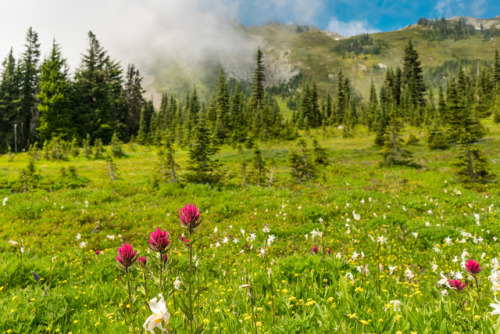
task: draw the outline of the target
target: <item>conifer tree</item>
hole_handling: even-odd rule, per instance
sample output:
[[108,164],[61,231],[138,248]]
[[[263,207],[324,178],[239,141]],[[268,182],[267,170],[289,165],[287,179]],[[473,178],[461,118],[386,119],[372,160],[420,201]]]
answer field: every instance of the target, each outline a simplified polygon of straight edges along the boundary
[[317,170],[306,143],[302,138],[298,143],[299,151],[291,150],[289,154],[288,161],[291,168],[291,173],[292,177],[299,183],[307,181],[315,177]]
[[125,86],[125,97],[126,105],[128,112],[126,121],[127,127],[126,135],[125,139],[128,140],[133,135],[137,135],[139,130],[141,114],[142,109],[145,103],[143,96],[145,91],[142,87],[142,78],[140,74],[139,70],[136,69],[134,65],[129,65],[127,69],[126,79]]
[[73,102],[76,106],[74,118],[74,122],[79,125],[79,132],[82,137],[86,133],[90,134],[92,140],[99,137],[108,143],[114,131],[111,122],[110,112],[111,106],[111,101],[107,79],[107,64],[109,60],[107,53],[101,45],[93,33],[89,31],[89,47],[86,54],[83,55],[81,66],[76,72],[74,85],[75,89],[75,101]]
[[0,153],[6,152],[10,147],[15,148],[16,146],[14,132],[14,127],[21,124],[21,118],[18,111],[19,107],[20,81],[20,74],[16,69],[16,62],[11,49],[8,55],[3,62],[3,70],[1,75],[0,90]]
[[369,102],[366,114],[366,124],[369,130],[373,131],[376,126],[377,119],[377,115],[378,103],[376,90],[372,79],[371,83],[370,88]]
[[26,35],[26,39],[25,50],[19,63],[20,79],[20,110],[19,108],[21,122],[19,128],[20,139],[22,147],[27,148],[31,142],[35,141],[37,136],[36,131],[36,127],[38,119],[37,98],[36,98],[39,80],[39,71],[38,64],[40,56],[40,45],[38,41],[38,34],[30,27]]
[[229,96],[227,84],[224,74],[223,69],[220,70],[219,81],[217,86],[216,105],[216,120],[215,135],[220,142],[224,142],[230,137],[231,127],[229,120]]
[[211,139],[212,137],[206,124],[206,118],[201,117],[195,129],[193,143],[189,151],[189,163],[187,168],[188,172],[185,176],[188,181],[196,183],[208,183],[213,184],[219,182],[223,174],[219,171],[220,165],[217,160],[212,160],[212,156],[218,152],[218,148],[214,146]]
[[463,131],[458,141],[460,148],[457,158],[454,164],[457,167],[456,174],[459,181],[465,183],[485,183],[493,181],[496,176],[490,172],[487,159],[478,147],[472,144],[472,137],[470,133]]
[[164,183],[173,182],[177,182],[177,170],[179,169],[179,165],[175,161],[174,157],[175,151],[171,142],[167,140],[164,147],[166,151],[162,148],[159,149],[158,156],[160,161],[159,164],[159,170],[160,178]]
[[249,107],[251,113],[253,114],[257,111],[258,106],[264,102],[264,94],[265,96],[264,87],[265,77],[263,61],[263,54],[259,46],[256,55],[256,68],[254,72],[253,81],[252,92]]
[[425,106],[425,97],[426,90],[423,79],[423,71],[421,67],[421,63],[418,57],[418,54],[414,47],[413,43],[410,39],[404,50],[403,63],[403,70],[402,77],[405,88],[409,93],[410,103],[413,107]]
[[65,59],[63,58],[59,47],[54,40],[50,56],[42,63],[38,97],[39,103],[37,107],[40,115],[37,129],[41,140],[45,141],[57,137],[67,140],[76,134],[73,128],[70,105],[70,83],[68,77],[68,70]]
[[413,161],[413,157],[411,153],[403,147],[403,140],[400,134],[403,126],[401,119],[397,111],[397,107],[393,104],[388,118],[388,122],[384,136],[383,159],[382,164],[387,166],[400,165],[414,165]]
[[111,139],[111,155],[112,153],[113,157],[118,158],[125,156],[125,154],[122,148],[122,143],[118,137],[117,133],[115,131]]
[[73,137],[71,144],[71,153],[74,158],[78,157],[79,153],[80,153],[77,140],[76,137]]
[[313,143],[313,150],[314,164],[318,166],[324,166],[328,165],[329,161],[328,163],[327,151],[325,148],[320,146],[318,140],[314,138]]
[[497,87],[497,89],[500,89],[500,54],[498,50],[499,49],[495,49],[494,63],[493,70],[493,74],[494,82],[496,83]]
[[[85,139],[83,139],[83,144],[84,154],[87,159],[89,159],[91,154],[92,154],[91,141],[90,136],[88,133]],[[46,144],[46,142],[45,141],[44,144],[44,148]]]
[[252,177],[254,183],[258,185],[262,185],[266,183],[268,171],[265,162],[262,157],[260,149],[256,146],[254,147],[252,163],[253,164]]
[[442,126],[440,120],[436,117],[432,124],[428,134],[427,141],[429,149],[444,149],[448,148],[448,137],[445,130]]

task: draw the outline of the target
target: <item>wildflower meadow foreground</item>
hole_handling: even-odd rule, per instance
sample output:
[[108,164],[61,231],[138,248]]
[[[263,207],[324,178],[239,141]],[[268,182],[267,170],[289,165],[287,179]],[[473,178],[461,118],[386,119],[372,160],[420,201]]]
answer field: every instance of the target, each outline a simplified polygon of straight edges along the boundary
[[[121,178],[109,184],[96,165],[79,166],[92,183],[82,188],[54,191],[34,190],[24,193],[3,193],[0,203],[0,301],[0,333],[416,333],[500,333],[500,304],[497,294],[500,289],[498,190],[491,188],[488,192],[462,187],[445,173],[407,168],[380,169],[368,160],[351,160],[340,169],[329,167],[324,184],[265,187],[227,183],[218,187],[185,183],[169,183],[152,190],[147,183],[148,164],[141,164],[148,156],[145,148],[120,161]],[[44,174],[67,162],[47,162]]]

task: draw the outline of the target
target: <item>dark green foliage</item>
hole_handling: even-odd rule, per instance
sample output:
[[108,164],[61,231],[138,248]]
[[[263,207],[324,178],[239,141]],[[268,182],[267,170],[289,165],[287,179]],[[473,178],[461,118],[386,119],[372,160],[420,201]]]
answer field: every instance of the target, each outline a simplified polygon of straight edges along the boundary
[[82,137],[88,132],[93,140],[99,138],[108,144],[114,131],[111,119],[111,109],[113,104],[113,100],[111,96],[112,80],[115,79],[113,71],[116,71],[116,64],[112,63],[103,47],[102,47],[94,34],[89,31],[89,47],[86,54],[84,54],[81,65],[75,75],[75,102],[74,100],[76,114],[74,119],[80,127],[78,132]]
[[134,65],[129,65],[127,69],[126,80],[124,90],[126,108],[128,112],[123,114],[124,117],[118,120],[118,130],[125,140],[130,140],[130,138],[138,133],[140,124],[141,111],[145,103],[143,95],[145,91],[142,87],[142,78],[139,72]]
[[102,140],[99,138],[97,138],[94,142],[94,159],[100,159],[102,158],[105,151],[103,145]]
[[460,146],[460,149],[454,164],[457,168],[456,173],[458,180],[463,183],[485,183],[493,181],[495,179],[495,175],[490,172],[487,159],[479,148],[472,144],[472,137],[470,133],[462,132],[458,142]]
[[159,165],[158,169],[159,179],[164,183],[177,182],[177,175],[175,171],[179,169],[179,165],[175,161],[174,157],[175,151],[171,143],[172,142],[167,141],[165,145],[166,152],[162,147],[158,153],[159,161]]
[[403,146],[403,140],[400,133],[403,126],[401,119],[398,114],[395,106],[393,106],[389,115],[389,119],[388,124],[385,130],[384,137],[383,158],[382,165],[388,166],[399,165],[415,165],[413,161],[413,156],[410,151],[406,150]]
[[118,178],[117,168],[112,156],[112,154],[107,154],[106,158],[107,164],[107,174],[111,183],[115,183]]
[[62,167],[60,171],[60,175],[58,179],[52,184],[53,189],[74,189],[84,187],[90,180],[85,177],[77,175],[77,169],[73,166],[69,166],[68,168]]
[[259,185],[265,185],[269,171],[266,166],[266,164],[262,157],[260,149],[256,145],[254,148],[252,162],[252,166],[253,168],[249,176],[253,183]]
[[216,103],[216,115],[215,136],[219,142],[226,142],[230,137],[231,129],[229,110],[230,106],[229,101],[229,96],[227,84],[224,74],[223,70],[221,69],[217,88]]
[[334,47],[330,50],[340,55],[344,55],[347,53],[353,53],[356,55],[363,54],[368,55],[378,55],[384,49],[388,47],[387,43],[383,41],[378,39],[374,40],[371,36],[367,34],[360,35],[362,36],[357,36],[342,40],[338,41]]
[[37,130],[41,140],[49,140],[54,137],[58,137],[65,140],[68,140],[75,135],[75,131],[73,127],[70,102],[70,85],[68,77],[68,70],[65,59],[62,56],[59,46],[54,41],[50,56],[44,61],[41,67],[41,71],[38,96],[39,103],[37,107],[39,112],[39,118]]
[[16,68],[16,62],[12,50],[3,62],[3,71],[1,76],[0,89],[0,153],[6,152],[7,149],[15,150],[14,133],[14,128],[15,124],[20,124],[21,120],[18,111],[19,106],[20,82],[20,75]]
[[436,121],[434,121],[429,131],[427,139],[427,143],[429,148],[432,149],[447,149],[449,145],[448,144],[448,138],[445,130],[440,124],[440,122]]
[[88,159],[92,153],[92,151],[90,139],[90,135],[88,133],[86,137],[83,141],[84,156]]
[[40,45],[38,41],[38,34],[30,27],[26,35],[26,39],[25,50],[21,57],[19,64],[19,86],[20,84],[19,99],[20,103],[18,120],[20,121],[18,126],[20,147],[28,148],[30,143],[34,142],[36,137],[36,127],[39,116],[37,106],[37,94],[40,72],[38,66],[40,55]]
[[416,108],[421,106],[425,106],[425,97],[426,89],[424,84],[421,63],[419,59],[418,54],[413,45],[412,41],[410,40],[405,48],[403,59],[402,85],[404,85],[404,89],[408,92],[409,101],[408,102],[412,107]]
[[313,141],[313,154],[314,164],[318,166],[326,166],[329,164],[328,160],[327,151],[325,148],[320,146],[318,141],[315,138]]
[[30,160],[27,167],[26,168],[21,170],[20,179],[20,183],[22,187],[22,191],[27,192],[31,189],[36,188],[37,188],[41,179],[41,177],[38,172],[35,164],[34,160]]
[[79,147],[76,138],[74,137],[71,143],[71,155],[74,157],[78,157],[79,153]]
[[259,47],[256,54],[256,68],[254,72],[252,91],[250,102],[249,106],[251,114],[254,115],[259,105],[261,105],[264,101],[264,86],[265,78],[263,60],[263,54]]
[[[473,25],[467,24],[465,18],[460,18],[455,21],[447,21],[444,17],[440,19],[430,20],[423,18],[419,19],[418,24],[424,28],[424,38],[432,40],[443,40],[451,38],[456,40],[460,39],[464,39],[477,34],[478,32]],[[485,33],[485,29],[481,29],[479,33]]]
[[219,182],[223,174],[219,171],[220,165],[217,160],[212,160],[212,156],[218,152],[218,148],[213,143],[210,132],[206,124],[205,118],[201,117],[196,128],[195,127],[194,141],[189,151],[189,161],[187,169],[189,172],[184,175],[188,181],[196,183],[205,183],[214,184]]
[[298,152],[293,150],[290,151],[288,159],[289,166],[291,167],[291,177],[299,183],[305,182],[315,177],[317,172],[316,166],[314,162],[314,157],[310,153],[309,149],[307,148],[307,144],[304,140],[300,140],[298,144],[299,150]]
[[111,152],[113,156],[113,157],[118,158],[125,156],[125,154],[122,148],[122,143],[118,137],[117,133],[115,132],[112,137],[111,142]]

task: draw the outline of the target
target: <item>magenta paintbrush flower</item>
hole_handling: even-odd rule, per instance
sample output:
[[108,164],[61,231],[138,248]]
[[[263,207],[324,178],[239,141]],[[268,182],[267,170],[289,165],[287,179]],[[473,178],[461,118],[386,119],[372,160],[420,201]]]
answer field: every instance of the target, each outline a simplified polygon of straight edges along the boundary
[[183,208],[178,210],[180,217],[179,217],[181,221],[183,227],[185,228],[191,233],[202,223],[202,219],[200,219],[200,213],[199,209],[195,205],[191,205],[191,203],[189,203]]
[[118,255],[116,259],[124,270],[126,270],[133,265],[136,259],[136,255],[137,251],[133,251],[132,245],[125,243],[121,246],[123,247],[118,247]]
[[464,282],[463,284],[461,280],[448,280],[449,287],[453,289],[458,291],[458,292],[462,291],[465,287],[466,286]]
[[147,263],[147,259],[144,257],[139,257],[137,260],[138,263],[141,268],[144,268],[145,267]]
[[466,262],[465,266],[465,270],[470,274],[474,276],[475,276],[482,271],[482,268],[480,268],[479,263],[476,261],[472,259],[470,259]]
[[315,245],[312,249],[312,253],[317,254],[318,254],[318,247],[316,246]]
[[168,231],[162,231],[160,227],[158,227],[156,231],[152,233],[150,233],[149,246],[150,249],[156,252],[164,253],[166,251],[167,247],[169,244],[169,236]]

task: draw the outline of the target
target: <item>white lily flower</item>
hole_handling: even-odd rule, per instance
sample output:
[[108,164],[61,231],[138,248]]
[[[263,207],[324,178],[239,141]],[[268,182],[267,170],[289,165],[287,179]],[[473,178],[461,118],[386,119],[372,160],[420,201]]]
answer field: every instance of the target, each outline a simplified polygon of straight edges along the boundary
[[380,236],[379,238],[378,236],[377,243],[381,243],[379,244],[381,245],[385,243],[387,244],[387,238],[383,237],[385,236]]
[[153,313],[150,317],[149,316],[143,326],[144,329],[149,331],[150,333],[154,333],[154,329],[157,327],[164,332],[168,331],[162,327],[162,322],[168,323],[170,317],[170,313],[168,313],[164,298],[161,293],[159,294],[160,300],[158,303],[157,297],[153,298],[149,303],[150,308]]
[[394,300],[390,301],[390,304],[392,304],[394,309],[394,312],[400,311],[400,307],[401,303],[399,300]]
[[179,279],[179,276],[177,276],[174,282],[174,287],[176,290],[180,290],[181,282]]
[[495,295],[495,301],[498,303],[494,304],[496,303],[491,303],[490,306],[494,308],[494,309],[491,314],[491,316],[496,315],[500,315],[500,301],[499,303],[497,299]]

